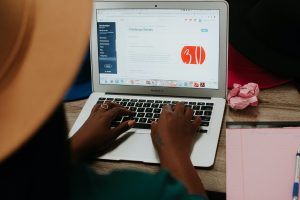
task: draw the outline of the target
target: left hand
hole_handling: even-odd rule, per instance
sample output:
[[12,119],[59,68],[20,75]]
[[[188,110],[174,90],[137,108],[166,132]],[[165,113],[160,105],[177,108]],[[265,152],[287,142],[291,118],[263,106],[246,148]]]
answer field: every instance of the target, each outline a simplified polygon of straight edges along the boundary
[[120,135],[128,130],[134,126],[135,122],[134,120],[131,120],[123,122],[116,127],[111,129],[111,124],[113,120],[122,115],[129,115],[133,114],[133,112],[118,104],[110,102],[106,102],[103,104],[96,104],[93,108],[89,117],[83,125],[75,134],[71,139],[71,143],[72,159],[75,162],[81,161],[89,158],[93,156],[95,157],[97,156],[106,149],[110,147],[113,143]]

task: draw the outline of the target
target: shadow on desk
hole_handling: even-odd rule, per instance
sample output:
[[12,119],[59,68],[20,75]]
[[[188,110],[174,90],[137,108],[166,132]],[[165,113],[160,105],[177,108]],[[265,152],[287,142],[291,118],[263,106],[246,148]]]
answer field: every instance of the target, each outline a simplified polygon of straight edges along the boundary
[[226,200],[226,193],[217,192],[207,191],[206,190],[209,200]]

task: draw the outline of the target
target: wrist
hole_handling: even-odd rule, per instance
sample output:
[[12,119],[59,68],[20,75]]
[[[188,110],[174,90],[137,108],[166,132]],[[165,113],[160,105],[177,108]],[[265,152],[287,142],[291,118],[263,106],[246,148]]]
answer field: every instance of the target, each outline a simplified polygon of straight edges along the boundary
[[72,140],[72,137],[70,140],[71,152],[71,156],[73,164],[74,163],[78,163],[82,162],[85,158],[86,153],[85,152],[84,148],[81,147],[81,145],[76,143],[76,141]]
[[191,163],[190,156],[188,153],[175,151],[162,151],[164,152],[159,152],[160,161],[161,167],[168,168],[168,169],[179,168]]

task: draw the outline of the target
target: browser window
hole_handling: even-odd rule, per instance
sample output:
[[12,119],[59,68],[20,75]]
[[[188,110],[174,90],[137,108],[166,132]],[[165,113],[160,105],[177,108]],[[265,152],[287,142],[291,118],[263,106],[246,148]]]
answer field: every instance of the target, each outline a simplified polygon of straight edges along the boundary
[[151,86],[178,87],[218,89],[219,47],[219,10],[197,10],[175,9],[108,9],[104,10],[100,9],[97,12],[97,27],[98,47],[99,69],[99,78],[100,84],[109,84],[128,85]]

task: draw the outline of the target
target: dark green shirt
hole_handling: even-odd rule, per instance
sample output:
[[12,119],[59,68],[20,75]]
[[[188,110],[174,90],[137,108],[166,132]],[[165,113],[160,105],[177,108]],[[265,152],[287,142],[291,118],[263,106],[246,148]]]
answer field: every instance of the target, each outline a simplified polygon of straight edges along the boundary
[[207,200],[207,199],[198,195],[192,195],[188,194],[186,188],[178,181],[171,176],[167,170],[161,170],[154,174],[150,174],[142,172],[129,170],[115,171],[107,175],[101,175],[97,174],[86,166],[80,166],[73,170],[73,173],[71,185],[71,200],[97,200],[101,199],[106,200],[128,200],[168,200]]

